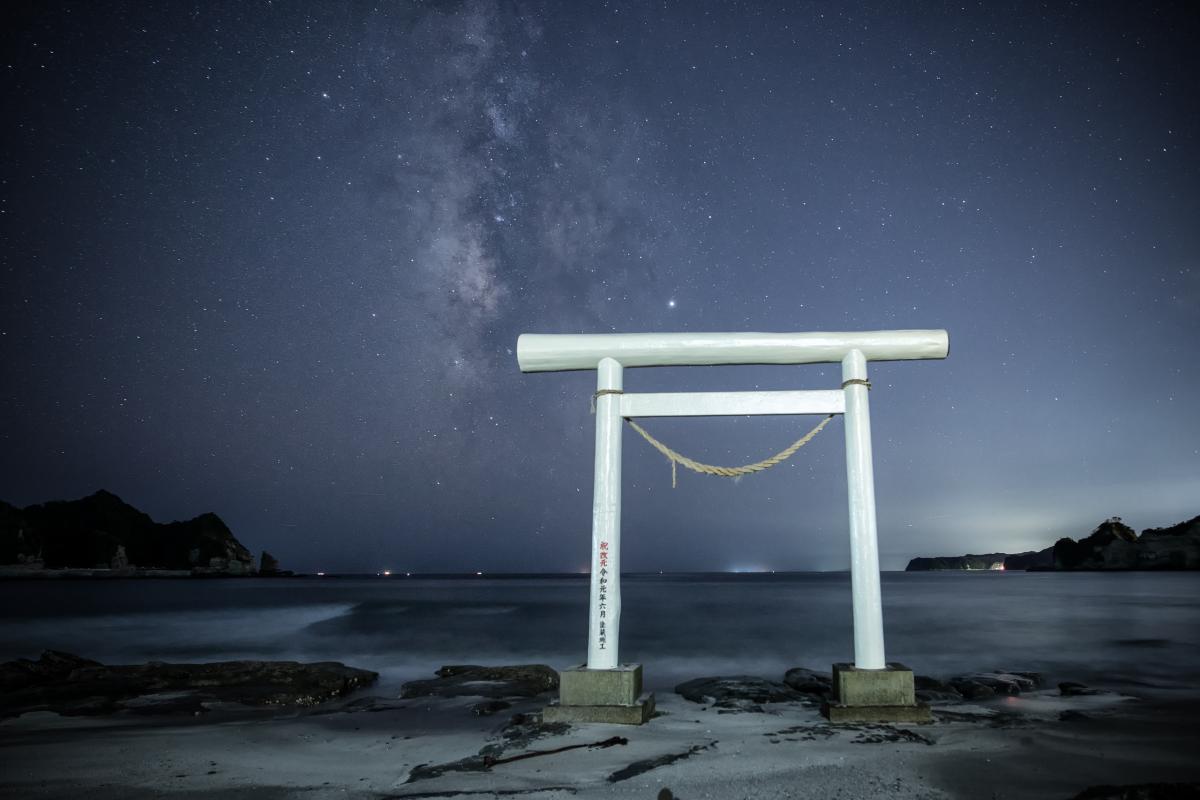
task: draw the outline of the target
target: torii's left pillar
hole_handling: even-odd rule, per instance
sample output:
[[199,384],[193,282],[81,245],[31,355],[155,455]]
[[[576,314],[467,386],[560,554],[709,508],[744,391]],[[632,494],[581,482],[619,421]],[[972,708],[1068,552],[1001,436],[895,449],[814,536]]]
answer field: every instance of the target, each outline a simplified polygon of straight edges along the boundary
[[622,423],[620,412],[620,396],[623,390],[623,367],[616,359],[603,358],[597,366],[597,392],[595,396],[595,458],[589,606],[588,663],[560,671],[559,702],[544,709],[543,720],[549,722],[589,722],[641,724],[648,720],[654,709],[654,695],[642,693],[642,668],[640,664],[620,664],[618,658],[621,601],[620,570]]

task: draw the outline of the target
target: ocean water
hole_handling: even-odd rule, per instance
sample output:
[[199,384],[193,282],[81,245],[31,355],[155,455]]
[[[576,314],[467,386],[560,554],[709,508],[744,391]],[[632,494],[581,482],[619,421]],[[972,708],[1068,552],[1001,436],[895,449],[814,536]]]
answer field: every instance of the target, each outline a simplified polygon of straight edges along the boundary
[[[430,676],[439,665],[455,663],[545,663],[559,668],[582,662],[586,655],[588,581],[583,577],[500,578],[482,577],[446,579],[390,577],[199,580],[82,581],[11,581],[0,583],[0,659],[34,658],[45,648],[64,650],[108,663],[257,659],[335,660],[381,672],[380,693],[394,692],[403,681]],[[1075,680],[1121,688],[1194,688],[1200,680],[1200,573],[883,573],[886,656],[924,674],[946,677],[968,671],[996,669],[1038,670],[1053,680]],[[846,573],[639,575],[624,577],[620,660],[643,663],[647,687],[661,692],[688,678],[721,674],[751,674],[777,679],[793,665],[827,670],[832,662],[852,660],[850,584]]]

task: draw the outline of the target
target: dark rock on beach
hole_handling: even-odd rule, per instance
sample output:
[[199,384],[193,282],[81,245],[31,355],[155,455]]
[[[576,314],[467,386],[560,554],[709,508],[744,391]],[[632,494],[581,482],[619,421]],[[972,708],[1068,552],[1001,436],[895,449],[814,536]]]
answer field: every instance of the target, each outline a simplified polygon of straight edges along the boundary
[[0,691],[6,694],[28,687],[46,685],[66,680],[73,670],[88,667],[101,667],[101,663],[75,655],[46,649],[37,661],[22,659],[0,663]]
[[803,694],[814,696],[818,699],[823,699],[832,692],[832,678],[831,673],[814,671],[806,668],[797,667],[788,670],[784,676],[783,682],[792,689]]
[[987,699],[996,695],[995,688],[985,683],[959,678],[952,681],[952,686],[964,699],[971,700]]
[[922,702],[929,703],[939,703],[958,702],[963,699],[963,695],[949,682],[942,681],[928,676],[916,675],[914,679],[917,699]]
[[675,692],[687,699],[697,703],[708,704],[719,709],[750,711],[762,711],[760,704],[769,703],[802,701],[810,698],[786,684],[752,676],[708,677],[695,679],[676,685]]
[[500,700],[488,700],[471,705],[471,712],[476,716],[491,716],[497,713],[512,708],[511,702]]
[[153,662],[137,665],[106,665],[70,654],[46,650],[37,662],[24,659],[0,664],[0,716],[13,716],[32,711],[46,710],[68,715],[95,715],[129,710],[139,713],[163,713],[207,710],[219,702],[256,706],[293,707],[310,706],[339,697],[376,681],[377,673],[334,662],[303,663],[286,661],[239,661],[200,663],[175,663]]
[[999,671],[995,672],[981,672],[953,678],[949,681],[950,686],[967,700],[983,699],[997,695],[1018,695],[1025,691],[1030,691],[1040,687],[1042,680],[1040,674],[1032,672],[1020,672]]
[[250,575],[254,573],[253,557],[216,514],[206,513],[187,521],[159,523],[113,494],[102,490],[78,500],[50,502],[21,509],[0,502],[0,564],[14,568],[4,573],[11,576],[51,576],[54,570],[96,570],[95,576],[134,576],[147,570],[183,571],[198,575]]
[[[809,702],[827,699],[832,693],[832,679],[829,673],[798,667],[787,671],[783,682],[779,683],[752,676],[710,677],[693,679],[675,686],[675,691],[686,699],[720,709],[746,711],[763,711],[762,704],[781,702]],[[997,670],[988,672],[977,672],[955,677],[945,681],[925,675],[913,676],[917,696],[922,702],[943,704],[958,703],[967,700],[982,700],[998,696],[1017,695],[1038,689],[1043,685],[1043,676],[1037,672],[1013,670]],[[1081,684],[1061,684],[1070,687],[1084,687],[1082,693],[1095,693]]]
[[558,690],[558,673],[546,665],[495,666],[461,665],[442,666],[436,673],[439,678],[408,682],[402,686],[401,697],[408,698],[427,696],[453,697],[464,696],[478,696],[498,699],[516,697],[533,697],[543,693]]

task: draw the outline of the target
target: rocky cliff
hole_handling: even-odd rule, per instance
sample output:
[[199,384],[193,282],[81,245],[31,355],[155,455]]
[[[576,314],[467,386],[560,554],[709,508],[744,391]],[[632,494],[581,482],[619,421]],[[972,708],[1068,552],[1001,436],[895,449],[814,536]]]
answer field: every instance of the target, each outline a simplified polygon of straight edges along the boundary
[[906,571],[968,570],[987,570],[1000,569],[1007,555],[1003,553],[993,553],[989,554],[969,554],[961,556],[927,557],[912,558],[906,567]]
[[984,554],[969,554],[961,556],[926,557],[913,558],[906,567],[906,571],[967,570],[1022,570],[1048,568],[1053,564],[1052,547],[1039,551],[1029,551],[1017,554],[996,553]]
[[1010,555],[999,553],[943,557],[917,557],[909,562],[906,571],[1003,569],[1008,570],[1125,570],[1200,569],[1200,515],[1170,527],[1144,530],[1140,536],[1117,516],[1106,520],[1089,535],[1078,542],[1070,538],[1062,538],[1050,548]]
[[215,513],[205,513],[193,519],[162,524],[103,489],[79,500],[50,502],[21,509],[0,501],[0,564],[22,566],[30,570],[103,569],[129,574],[139,570],[182,570],[201,575],[248,575],[254,572],[254,558]]
[[1167,528],[1146,529],[1140,536],[1117,517],[1111,518],[1100,525],[1087,537],[1077,542],[1070,538],[1064,538],[1055,543],[1053,553],[1053,567],[1057,570],[1137,570],[1160,569],[1200,569],[1200,515],[1189,520]]
[[1017,571],[1034,569],[1035,570],[1053,568],[1053,545],[1040,551],[1031,551],[1007,556],[1004,560],[1004,569]]

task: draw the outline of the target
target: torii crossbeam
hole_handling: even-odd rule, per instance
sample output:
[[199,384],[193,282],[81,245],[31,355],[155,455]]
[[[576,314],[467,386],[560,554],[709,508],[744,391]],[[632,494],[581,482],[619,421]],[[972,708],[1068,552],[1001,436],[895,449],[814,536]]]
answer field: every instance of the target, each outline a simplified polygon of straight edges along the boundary
[[[887,664],[884,650],[866,362],[870,361],[940,359],[948,355],[948,333],[944,330],[900,330],[859,332],[598,334],[594,335],[523,334],[518,338],[517,359],[522,372],[596,369],[598,378],[595,398],[596,434],[588,653],[586,666],[561,673],[560,705],[547,708],[547,713],[578,721],[644,721],[649,712],[644,704],[638,713],[622,715],[617,708],[636,706],[640,690],[640,666],[618,664],[620,610],[621,419],[639,417],[792,414],[844,414],[845,420],[854,638],[854,664],[835,665],[835,708],[872,708],[868,713],[841,714],[846,721],[899,715],[914,722],[913,715],[879,710],[914,707],[911,671],[899,693],[880,692],[880,686],[893,686],[902,667]],[[627,394],[623,390],[624,367],[758,364],[838,363],[843,364],[841,390],[756,392]],[[593,691],[600,686],[620,686],[620,692]]]

